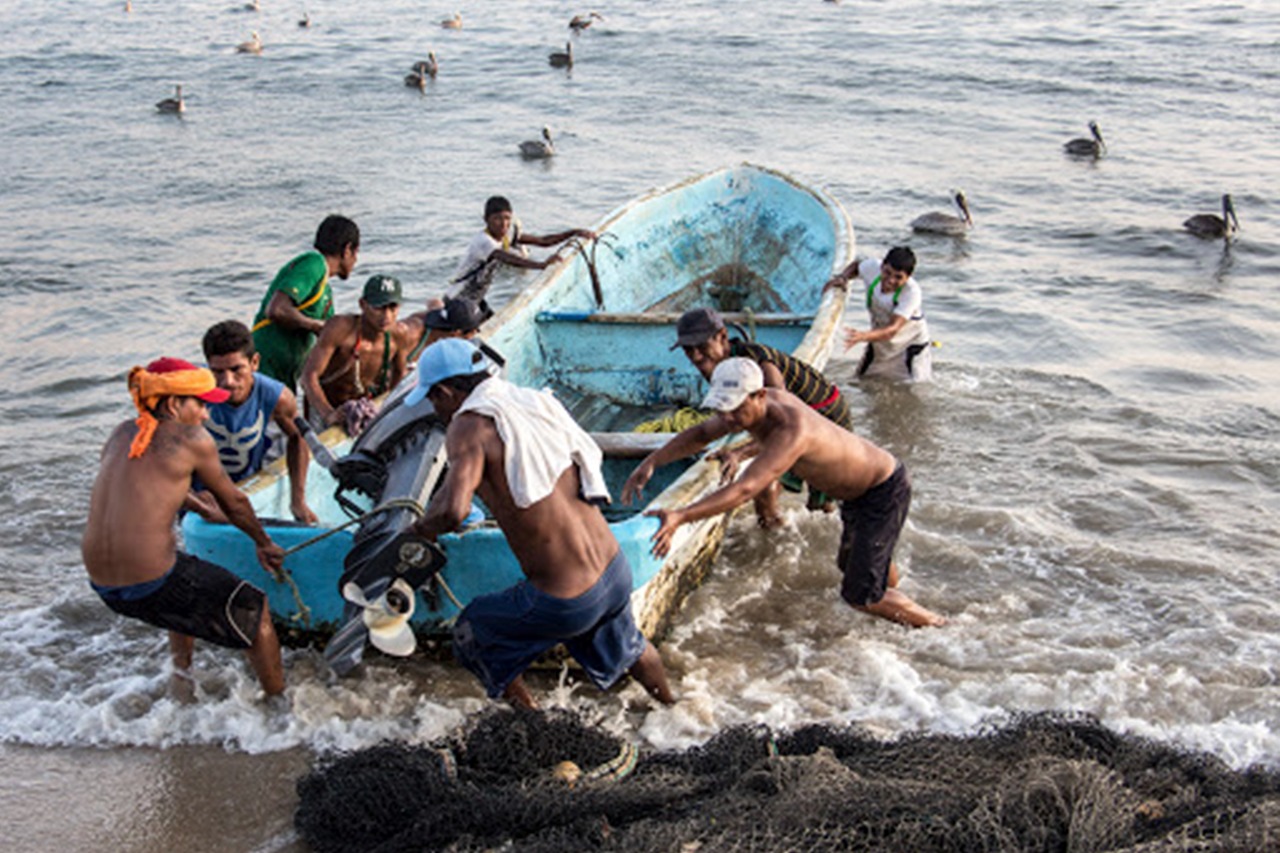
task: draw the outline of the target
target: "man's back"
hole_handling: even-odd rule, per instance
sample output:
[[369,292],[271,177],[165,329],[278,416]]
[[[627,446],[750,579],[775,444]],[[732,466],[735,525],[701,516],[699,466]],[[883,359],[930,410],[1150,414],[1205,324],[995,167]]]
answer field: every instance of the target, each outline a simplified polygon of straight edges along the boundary
[[767,389],[766,417],[750,433],[765,446],[757,460],[766,464],[786,458],[786,466],[806,482],[837,500],[855,499],[891,474],[894,466],[894,458],[890,453],[818,414],[798,398],[786,391]]
[[139,428],[130,420],[118,425],[102,451],[100,469],[93,488],[88,518],[82,542],[83,559],[92,581],[106,586],[136,583],[162,575],[172,565],[176,546],[172,523],[186,496],[195,466],[195,450],[203,442],[212,453],[212,440],[202,427],[167,421],[159,423],[147,451],[138,458],[128,459],[129,447]]
[[458,436],[483,458],[483,470],[477,491],[498,522],[530,582],[543,592],[562,598],[576,597],[594,584],[619,547],[599,508],[580,497],[580,478],[576,467],[571,465],[562,472],[549,495],[525,508],[516,506],[506,474],[506,448],[493,420],[477,413],[461,413],[450,424],[451,445]]

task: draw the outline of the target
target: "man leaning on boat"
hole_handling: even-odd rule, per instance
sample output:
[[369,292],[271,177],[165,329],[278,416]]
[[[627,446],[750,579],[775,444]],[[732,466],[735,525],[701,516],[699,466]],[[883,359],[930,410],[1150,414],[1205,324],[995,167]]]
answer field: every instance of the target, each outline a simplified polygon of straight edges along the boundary
[[471,342],[452,337],[428,346],[417,363],[417,387],[406,396],[405,406],[417,406],[427,399],[447,426],[446,448],[449,464],[443,483],[412,530],[430,539],[458,528],[471,510],[472,496],[479,495],[504,533],[527,579],[504,591],[476,597],[461,613],[452,632],[455,657],[481,680],[490,698],[502,697],[530,709],[537,706],[522,676],[529,664],[561,642],[598,687],[605,690],[628,672],[655,698],[666,704],[674,702],[660,655],[637,628],[631,610],[632,572],[597,503],[608,499],[598,447],[550,393],[521,388],[490,374],[488,361]]
[[229,648],[243,649],[266,694],[282,694],[285,684],[279,644],[262,591],[223,568],[178,551],[172,522],[187,496],[192,476],[199,475],[227,518],[253,540],[260,565],[275,576],[283,570],[284,551],[267,536],[247,497],[234,486],[222,466],[214,441],[203,425],[207,403],[225,402],[228,392],[217,388],[212,372],[177,359],[165,358],[131,370],[127,382],[139,417],[119,423],[102,450],[82,543],[82,556],[92,587],[109,609],[168,631],[176,688],[189,679],[195,637]]

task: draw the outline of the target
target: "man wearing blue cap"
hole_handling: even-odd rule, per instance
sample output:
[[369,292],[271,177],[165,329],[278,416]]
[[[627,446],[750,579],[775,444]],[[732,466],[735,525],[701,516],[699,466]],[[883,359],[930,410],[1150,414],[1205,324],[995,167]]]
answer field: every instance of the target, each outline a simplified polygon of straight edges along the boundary
[[476,597],[461,613],[452,633],[456,659],[479,677],[491,699],[500,696],[529,709],[537,706],[521,675],[545,651],[562,642],[598,688],[607,689],[627,672],[637,679],[653,697],[666,704],[674,702],[660,656],[635,625],[631,610],[632,573],[597,503],[609,497],[600,468],[601,451],[550,392],[521,388],[490,374],[490,364],[471,342],[453,337],[429,345],[418,361],[417,386],[404,398],[407,407],[429,400],[437,415],[448,424],[446,447],[449,464],[443,483],[412,530],[429,539],[458,528],[470,512],[473,496],[478,494],[503,531],[527,579],[503,592]]

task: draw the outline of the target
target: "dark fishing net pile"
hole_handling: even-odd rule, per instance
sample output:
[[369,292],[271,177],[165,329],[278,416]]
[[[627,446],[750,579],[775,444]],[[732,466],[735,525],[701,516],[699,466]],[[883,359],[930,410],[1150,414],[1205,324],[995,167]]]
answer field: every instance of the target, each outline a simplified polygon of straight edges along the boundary
[[427,747],[387,744],[325,759],[298,784],[300,802],[295,821],[304,840],[318,852],[359,851],[692,851],[1259,851],[1280,849],[1280,773],[1263,769],[1234,771],[1217,758],[1110,731],[1089,716],[1032,714],[970,736],[920,735],[884,742],[855,727],[812,726],[781,735],[758,727],[734,728],[689,751],[629,755],[625,743],[567,712],[536,713],[499,709],[480,714],[458,735]]

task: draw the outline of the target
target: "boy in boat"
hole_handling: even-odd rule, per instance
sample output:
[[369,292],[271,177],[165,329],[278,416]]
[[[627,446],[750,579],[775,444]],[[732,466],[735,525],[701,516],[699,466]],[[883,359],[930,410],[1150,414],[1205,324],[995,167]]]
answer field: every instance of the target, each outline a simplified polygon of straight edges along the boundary
[[[713,309],[699,308],[685,312],[677,323],[677,342],[671,348],[681,347],[689,360],[705,379],[710,379],[716,367],[727,358],[748,357],[761,368],[766,387],[787,390],[829,420],[849,431],[853,430],[852,416],[848,404],[838,387],[812,366],[772,347],[735,337],[731,339],[721,315]],[[759,526],[766,528],[778,527],[783,521],[778,509],[779,483],[775,483],[755,497],[755,506]],[[755,452],[749,444],[744,448],[719,452],[718,457],[723,464],[734,467]],[[834,511],[834,500],[810,487],[807,508]],[[782,482],[793,488],[795,478],[784,475]]]
[[409,360],[416,359],[426,347],[438,340],[450,337],[473,338],[479,333],[480,326],[494,314],[484,299],[477,301],[462,297],[448,297],[443,300],[433,299],[428,301],[427,310],[412,314],[400,323],[406,328],[410,340],[419,341],[408,355]]
[[531,269],[543,269],[561,260],[558,250],[544,261],[536,261],[529,258],[526,246],[531,245],[542,247],[557,246],[575,237],[584,240],[595,239],[595,232],[585,229],[573,229],[541,236],[523,232],[514,216],[511,203],[503,196],[492,196],[486,202],[484,212],[485,228],[472,239],[446,293],[447,296],[465,296],[479,303],[486,295],[499,264]]
[[922,290],[912,275],[916,266],[916,258],[910,247],[900,246],[891,248],[882,261],[871,259],[855,260],[827,283],[824,287],[847,287],[855,275],[866,285],[866,304],[872,327],[868,330],[851,329],[846,332],[846,349],[858,343],[867,343],[857,371],[859,377],[881,377],[902,382],[925,382],[931,380],[931,340],[924,316]]
[[318,431],[340,423],[351,436],[358,435],[377,411],[373,399],[396,387],[406,372],[406,353],[411,347],[407,329],[397,321],[402,295],[400,282],[392,276],[374,275],[366,282],[359,302],[360,314],[332,316],[325,324],[303,367],[302,378],[309,419]]
[[417,405],[426,398],[448,425],[446,447],[449,465],[442,485],[412,529],[427,539],[458,528],[471,510],[472,496],[478,494],[499,524],[527,579],[504,592],[475,597],[464,609],[453,630],[453,650],[459,661],[480,678],[489,696],[530,708],[537,706],[521,675],[544,652],[562,642],[596,685],[605,690],[628,672],[655,698],[668,705],[674,702],[659,653],[637,628],[631,612],[632,571],[597,503],[608,498],[598,447],[550,393],[521,388],[489,374],[487,361],[473,344],[455,337],[431,344],[419,359],[416,388],[406,397],[405,405]]
[[359,229],[354,221],[340,215],[330,215],[319,225],[314,242],[315,250],[301,254],[281,268],[264,296],[252,326],[256,350],[261,356],[260,372],[284,383],[295,394],[299,375],[308,352],[334,309],[330,277],[335,276],[346,281],[356,264],[360,243]]
[[245,650],[252,669],[269,697],[283,692],[285,684],[280,649],[263,592],[223,568],[177,551],[173,522],[189,491],[192,476],[198,474],[227,518],[254,541],[260,565],[275,576],[282,571],[284,552],[267,536],[247,497],[234,486],[220,463],[215,442],[202,425],[207,416],[206,403],[224,403],[230,395],[217,387],[211,372],[177,359],[164,358],[131,370],[127,383],[139,415],[118,425],[103,448],[82,542],[82,556],[92,587],[111,610],[168,631],[176,688],[189,676],[195,637],[226,647]]
[[[669,552],[674,534],[680,525],[732,510],[765,489],[787,470],[840,501],[844,528],[837,560],[844,576],[840,595],[854,608],[915,627],[940,626],[946,621],[897,590],[898,571],[891,557],[909,508],[911,485],[905,466],[888,452],[814,412],[812,408],[786,390],[766,388],[761,368],[750,358],[730,358],[717,365],[703,407],[717,412],[708,420],[682,431],[643,461],[626,481],[621,498],[625,504],[638,497],[657,467],[698,452],[711,442],[744,429],[753,439],[755,458],[743,476],[685,507],[651,511],[662,523],[653,537],[653,552],[660,557]],[[736,470],[726,469],[726,477],[732,477]]]
[[[306,445],[294,422],[297,412],[297,402],[293,393],[281,382],[257,372],[260,362],[249,328],[237,320],[226,320],[209,328],[201,342],[206,362],[219,388],[229,394],[225,402],[208,404],[209,418],[204,424],[213,438],[224,468],[234,483],[242,482],[260,471],[266,462],[280,455],[274,446],[283,434],[291,500],[290,507],[295,520],[312,524],[318,519],[306,503],[305,490],[309,456]],[[215,523],[228,523],[211,494],[202,485],[189,496],[186,508]],[[274,424],[277,430],[268,430],[268,424]]]

